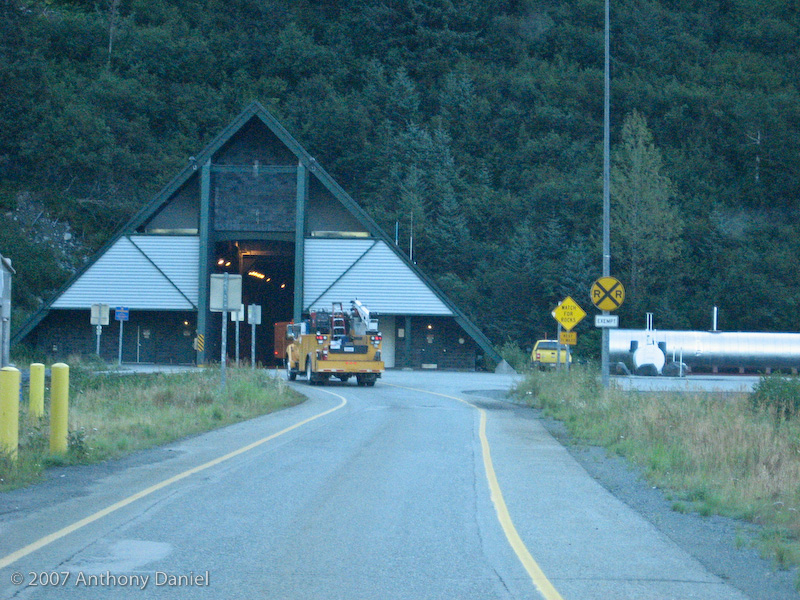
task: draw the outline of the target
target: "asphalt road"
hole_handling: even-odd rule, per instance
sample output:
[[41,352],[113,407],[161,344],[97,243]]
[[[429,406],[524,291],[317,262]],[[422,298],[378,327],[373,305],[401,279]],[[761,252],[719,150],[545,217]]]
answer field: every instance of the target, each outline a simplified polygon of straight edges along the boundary
[[598,484],[544,428],[533,412],[496,399],[512,382],[512,376],[464,373],[390,372],[373,389],[340,384],[314,388],[300,381],[293,385],[310,396],[308,403],[110,464],[57,470],[45,484],[0,496],[0,598],[58,598],[382,599],[665,599],[741,600],[746,597],[712,574],[641,516]]

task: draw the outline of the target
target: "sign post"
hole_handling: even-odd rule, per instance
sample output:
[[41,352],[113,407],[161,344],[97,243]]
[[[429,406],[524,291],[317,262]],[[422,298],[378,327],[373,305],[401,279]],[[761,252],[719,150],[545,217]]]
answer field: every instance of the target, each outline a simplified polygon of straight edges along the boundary
[[227,313],[229,306],[229,274],[225,273],[223,277],[222,300],[222,317],[221,340],[221,386],[223,390],[226,388],[227,338]]
[[90,324],[96,326],[96,354],[100,357],[100,342],[102,331],[102,326],[109,324],[109,304],[94,303],[91,307]]
[[121,366],[122,362],[123,334],[123,330],[124,322],[129,320],[129,311],[128,307],[116,307],[115,312],[115,318],[119,323],[120,327],[119,338],[118,365]]
[[[568,295],[551,313],[558,323],[559,327],[558,331],[557,358],[557,369],[560,369],[561,355],[561,338],[562,334],[561,327],[565,328],[569,333],[586,315],[585,311]],[[567,345],[567,369],[569,369],[569,345]]]
[[559,322],[557,326],[557,334],[556,357],[556,371],[560,371],[561,365],[561,344],[560,339],[562,332],[562,324]]
[[221,353],[221,388],[225,389],[226,383],[227,339],[227,313],[235,307],[241,306],[242,275],[212,274],[210,278],[209,310],[213,312],[222,312]]
[[602,328],[603,346],[601,356],[601,369],[604,388],[608,387],[609,371],[608,328],[618,327],[618,317],[609,315],[609,311],[614,311],[621,306],[625,298],[625,289],[619,280],[610,276],[605,272],[603,277],[596,280],[590,289],[590,299],[595,306],[603,312],[602,316],[597,314],[595,321],[596,327]]
[[261,305],[251,304],[248,307],[248,321],[251,326],[251,368],[255,368],[256,358],[256,326],[261,324],[262,309]]
[[244,319],[245,316],[244,305],[240,304],[238,309],[231,311],[231,320],[235,322],[235,344],[236,342],[235,357],[236,365],[238,368],[240,361],[240,324]]

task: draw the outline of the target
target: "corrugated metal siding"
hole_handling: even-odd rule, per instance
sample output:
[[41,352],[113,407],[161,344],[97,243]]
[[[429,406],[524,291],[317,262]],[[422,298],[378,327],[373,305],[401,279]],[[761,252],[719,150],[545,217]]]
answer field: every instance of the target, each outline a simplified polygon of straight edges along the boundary
[[304,308],[331,310],[331,302],[343,302],[347,308],[350,300],[358,298],[373,312],[386,315],[430,315],[453,316],[452,312],[414,271],[382,241],[371,240],[329,239],[306,239],[305,244],[304,289]]
[[192,310],[196,308],[198,297],[198,264],[199,238],[195,236],[130,236],[121,238],[90,267],[52,304],[52,308],[88,308],[95,303],[105,303],[111,306],[126,306],[133,310]]

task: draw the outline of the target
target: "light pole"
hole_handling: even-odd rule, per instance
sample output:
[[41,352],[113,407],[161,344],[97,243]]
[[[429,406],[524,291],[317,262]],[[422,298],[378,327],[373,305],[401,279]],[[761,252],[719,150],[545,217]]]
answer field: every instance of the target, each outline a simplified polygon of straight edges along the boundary
[[[610,276],[610,141],[610,19],[609,0],[605,0],[604,56],[604,121],[603,156],[603,258],[602,273],[604,277]],[[609,384],[609,329],[605,326],[602,331],[601,368],[603,386],[607,388]],[[609,312],[603,311],[604,316]]]

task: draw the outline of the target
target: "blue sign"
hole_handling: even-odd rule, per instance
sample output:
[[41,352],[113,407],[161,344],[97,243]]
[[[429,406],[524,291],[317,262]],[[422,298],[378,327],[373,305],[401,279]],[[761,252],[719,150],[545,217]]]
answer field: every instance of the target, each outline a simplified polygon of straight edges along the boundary
[[129,321],[129,307],[115,307],[115,320],[120,321]]

